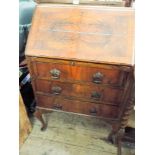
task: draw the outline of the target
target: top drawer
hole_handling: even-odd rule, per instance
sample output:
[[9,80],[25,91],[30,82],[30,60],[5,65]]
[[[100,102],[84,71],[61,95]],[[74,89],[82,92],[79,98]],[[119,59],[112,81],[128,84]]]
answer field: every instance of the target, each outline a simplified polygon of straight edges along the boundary
[[[69,81],[86,82],[98,84],[106,84],[113,85],[122,86],[125,77],[125,73],[122,71],[113,66],[107,65],[97,64],[81,62],[71,61],[52,60],[47,59],[46,63],[45,60],[46,59],[39,59],[40,61],[34,61],[33,65],[34,71],[35,76],[42,79],[54,80]],[[44,61],[42,61],[40,60],[44,60]]]

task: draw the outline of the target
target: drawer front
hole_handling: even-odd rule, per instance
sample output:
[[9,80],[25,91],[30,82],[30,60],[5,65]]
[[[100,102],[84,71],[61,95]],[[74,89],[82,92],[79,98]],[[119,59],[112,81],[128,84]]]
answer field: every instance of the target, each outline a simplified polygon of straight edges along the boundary
[[43,95],[37,95],[37,106],[45,108],[60,110],[70,112],[79,113],[89,115],[102,117],[111,118],[117,118],[118,114],[118,107],[114,106],[98,104],[95,104],[87,102],[83,102],[75,100],[62,99],[62,98],[55,97],[51,97]]
[[36,75],[38,78],[42,78],[50,80],[54,80],[73,81],[77,81],[94,83],[99,85],[104,84],[116,85],[118,86],[122,85],[124,76],[121,71],[115,68],[114,69],[104,68],[90,67],[85,65],[81,66],[76,65],[76,63],[72,65],[68,63],[68,64],[51,63],[47,62],[37,62],[36,60],[35,65]]
[[94,86],[85,85],[68,83],[56,81],[52,81],[36,79],[36,91],[47,93],[57,96],[60,95],[68,97],[72,97],[81,98],[84,100],[89,100],[93,102],[101,102],[106,101],[104,102],[109,102],[109,104],[115,105],[120,103],[121,96],[122,94],[122,90],[111,88],[107,87],[99,86],[94,85]]

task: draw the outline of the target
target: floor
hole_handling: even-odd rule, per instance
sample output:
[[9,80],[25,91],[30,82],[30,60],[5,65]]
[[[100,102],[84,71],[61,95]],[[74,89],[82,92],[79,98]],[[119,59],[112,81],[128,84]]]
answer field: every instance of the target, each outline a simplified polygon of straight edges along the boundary
[[[45,115],[46,120],[48,123],[48,128],[44,131],[40,131],[40,127],[41,127],[40,123],[37,119],[33,118],[32,119],[33,128],[31,133],[25,142],[20,149],[20,155],[116,155],[117,153],[117,148],[113,145],[109,143],[108,143],[103,139],[107,137],[107,136],[110,131],[110,126],[100,119],[92,118],[89,117],[66,113],[60,112],[54,112],[46,114]],[[134,149],[130,149],[124,148],[122,150],[122,155],[134,155]]]

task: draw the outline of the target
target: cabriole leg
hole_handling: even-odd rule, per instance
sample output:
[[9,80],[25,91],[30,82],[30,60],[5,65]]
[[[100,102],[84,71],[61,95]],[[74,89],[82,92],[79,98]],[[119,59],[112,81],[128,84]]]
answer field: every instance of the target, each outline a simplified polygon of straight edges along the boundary
[[108,137],[108,141],[114,144],[116,144],[116,139],[117,133],[119,129],[119,128],[118,124],[112,124],[112,129]]
[[41,130],[42,131],[46,130],[47,126],[47,125],[44,120],[42,115],[42,111],[40,109],[36,109],[35,113],[34,114],[35,117],[40,121],[42,125]]

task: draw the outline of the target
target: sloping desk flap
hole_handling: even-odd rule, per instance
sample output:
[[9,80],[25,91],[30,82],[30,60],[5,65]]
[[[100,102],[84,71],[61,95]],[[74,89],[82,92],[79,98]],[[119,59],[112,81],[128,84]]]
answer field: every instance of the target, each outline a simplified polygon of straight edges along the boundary
[[76,60],[86,61],[107,63],[111,64],[115,64],[134,65],[134,11],[132,8],[116,7],[94,6],[89,6],[59,5],[45,4],[41,4],[37,6],[33,19],[31,30],[28,39],[26,50],[26,55],[33,56],[54,58]]

